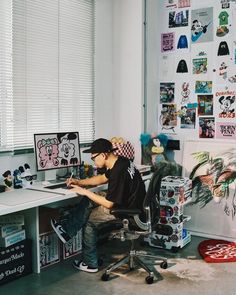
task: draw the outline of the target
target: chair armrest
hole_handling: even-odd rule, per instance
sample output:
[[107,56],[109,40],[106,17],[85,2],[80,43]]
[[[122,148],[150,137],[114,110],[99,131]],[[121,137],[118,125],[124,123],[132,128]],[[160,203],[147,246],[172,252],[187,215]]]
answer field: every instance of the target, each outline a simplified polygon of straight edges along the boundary
[[129,209],[113,208],[115,209],[111,209],[110,212],[111,214],[116,215],[125,215],[132,216],[141,214],[143,212],[139,209]]

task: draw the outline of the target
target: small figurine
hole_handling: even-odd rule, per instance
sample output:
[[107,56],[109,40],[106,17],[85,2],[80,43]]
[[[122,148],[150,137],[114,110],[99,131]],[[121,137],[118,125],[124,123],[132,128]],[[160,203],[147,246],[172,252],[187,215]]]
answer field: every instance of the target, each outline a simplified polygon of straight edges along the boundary
[[20,173],[21,171],[21,176],[23,188],[30,188],[34,182],[32,181],[37,179],[37,175],[36,174],[32,175],[32,173],[31,173],[29,164],[25,163],[23,168],[23,166],[20,166],[19,169]]
[[9,170],[5,171],[2,175],[4,178],[4,182],[5,184],[9,189],[12,185],[12,179],[11,172],[12,171]]
[[22,188],[23,186],[22,184],[21,173],[19,169],[15,169],[13,173],[14,178],[13,180],[14,188],[17,189]]

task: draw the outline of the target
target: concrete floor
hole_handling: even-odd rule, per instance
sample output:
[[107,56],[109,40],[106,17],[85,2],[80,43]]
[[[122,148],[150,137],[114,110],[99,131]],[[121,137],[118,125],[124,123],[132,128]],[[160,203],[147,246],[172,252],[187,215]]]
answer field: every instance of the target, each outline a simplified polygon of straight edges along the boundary
[[60,263],[45,269],[39,274],[33,274],[26,276],[4,285],[0,286],[0,295],[77,295],[96,295],[120,295],[132,294],[159,295],[168,295],[172,294],[177,295],[206,295],[236,295],[236,286],[235,282],[236,274],[236,263],[216,263],[210,264],[205,262],[198,254],[197,246],[205,238],[196,237],[192,237],[192,241],[177,253],[144,246],[142,249],[147,250],[153,254],[160,255],[167,257],[169,265],[167,269],[162,269],[157,265],[155,266],[157,279],[151,286],[145,283],[146,272],[140,269],[128,272],[128,268],[123,267],[112,274],[110,280],[106,282],[101,281],[101,276],[105,267],[111,262],[121,257],[125,250],[127,244],[118,240],[111,240],[99,246],[99,251],[104,260],[103,266],[99,272],[94,274],[86,273],[75,270],[71,265],[72,259],[66,260]]

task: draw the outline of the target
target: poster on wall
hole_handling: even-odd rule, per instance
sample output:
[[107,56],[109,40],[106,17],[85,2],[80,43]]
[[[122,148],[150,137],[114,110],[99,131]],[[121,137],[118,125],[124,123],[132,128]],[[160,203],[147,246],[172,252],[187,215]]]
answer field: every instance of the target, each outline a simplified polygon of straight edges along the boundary
[[196,109],[194,108],[187,108],[186,106],[182,106],[184,107],[181,107],[181,112],[182,114],[180,119],[181,123],[180,124],[180,128],[187,129],[195,129],[196,119]]
[[212,81],[196,81],[195,84],[195,93],[212,93]]
[[213,115],[213,95],[210,95],[207,94],[203,95],[199,95],[197,96],[198,102],[198,115],[201,116],[208,115]]
[[162,108],[160,118],[160,123],[162,127],[162,130],[171,130],[174,132],[175,132],[175,128],[177,125],[177,108],[176,104],[162,104]]
[[162,33],[161,36],[161,52],[164,53],[169,52],[173,52],[175,48],[175,33],[173,32],[169,32],[171,33]]
[[193,64],[192,73],[195,74],[206,74],[207,72],[207,58],[195,58],[197,59],[193,59]]
[[216,117],[220,118],[221,119],[235,119],[235,115],[236,105],[235,99],[236,91],[234,90],[224,90],[222,91],[217,91],[215,95],[216,99],[215,98],[216,104]]
[[192,22],[191,27],[191,37],[192,43],[209,42],[213,41],[213,7],[208,7],[210,8],[205,8],[193,10],[191,12],[191,18]]
[[172,82],[168,83],[160,83],[160,103],[172,103],[174,100],[175,87],[175,83],[171,83]]
[[199,138],[206,138],[213,139],[215,136],[215,118],[213,117],[199,117]]
[[217,122],[216,125],[216,138],[223,139],[236,139],[236,123],[226,122]]
[[179,27],[188,26],[189,18],[189,11],[187,10],[184,10],[180,11],[173,11],[169,12],[169,28],[174,28]]
[[203,236],[211,235],[215,235],[227,238],[236,238],[236,229],[235,225],[236,219],[236,149],[235,144],[231,143],[223,142],[195,141],[186,141],[184,144],[184,155],[183,159],[184,175],[192,179],[193,187],[192,194],[193,200],[190,206],[186,206],[186,214],[191,215],[191,220],[186,225],[188,229],[199,233],[203,233]]

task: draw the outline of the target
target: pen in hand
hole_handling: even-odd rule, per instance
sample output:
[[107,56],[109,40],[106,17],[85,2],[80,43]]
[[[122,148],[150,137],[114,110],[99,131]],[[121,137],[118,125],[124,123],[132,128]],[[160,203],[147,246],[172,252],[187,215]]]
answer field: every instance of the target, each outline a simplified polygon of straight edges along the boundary
[[72,172],[68,182],[67,185],[68,190],[69,189],[73,187],[70,186],[70,181],[71,181],[73,176],[73,172]]

